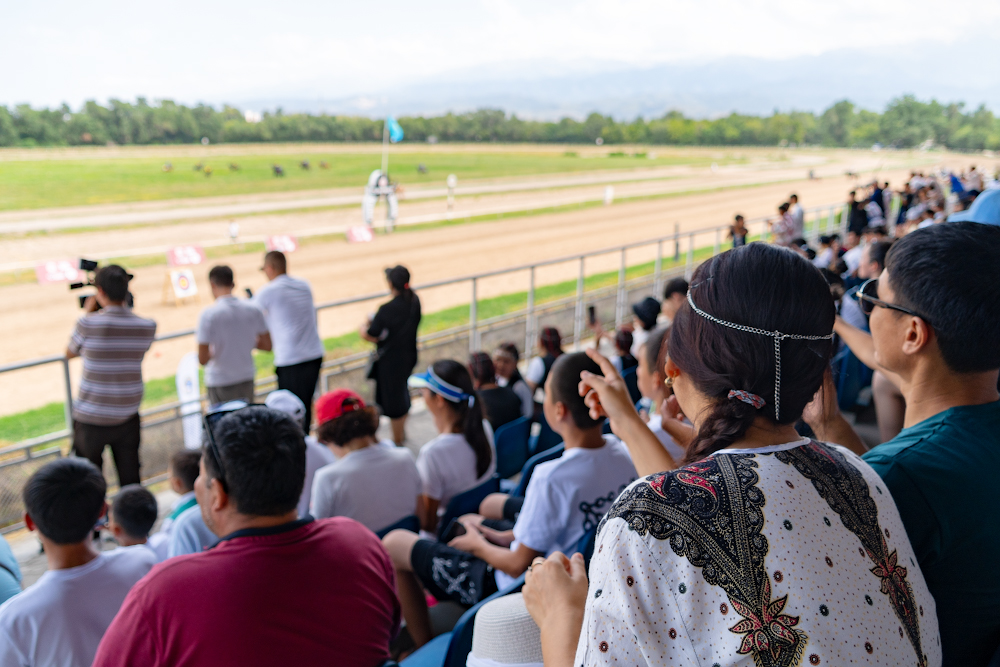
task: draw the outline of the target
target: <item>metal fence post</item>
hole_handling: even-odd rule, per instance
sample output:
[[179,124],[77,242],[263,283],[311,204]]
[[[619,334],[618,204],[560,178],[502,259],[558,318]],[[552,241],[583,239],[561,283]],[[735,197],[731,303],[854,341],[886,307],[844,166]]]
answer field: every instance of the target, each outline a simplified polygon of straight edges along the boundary
[[535,298],[535,266],[532,266],[529,271],[529,287],[527,299],[527,303],[525,341],[524,358],[529,358],[533,347],[533,342]]
[[471,280],[472,286],[472,290],[470,308],[470,330],[469,335],[470,353],[478,350],[478,336],[477,321],[478,317],[477,298],[477,278],[473,277]]
[[62,361],[64,381],[65,392],[64,415],[66,426],[70,433],[71,442],[73,438],[73,419],[72,415],[73,405],[73,401],[70,370],[69,367],[69,360],[65,358]]
[[680,253],[679,230],[679,223],[675,223],[674,239],[675,243],[674,260],[675,263],[679,262],[680,258]]
[[829,235],[833,228],[833,223],[835,214],[835,210],[832,205],[829,209],[826,224],[826,233]]
[[663,244],[662,239],[657,242],[657,253],[654,268],[654,296],[660,293],[661,287],[662,259],[662,246]]
[[580,256],[579,261],[579,271],[577,285],[577,295],[575,311],[574,332],[574,346],[578,347],[582,341],[583,318],[583,311],[585,260],[585,256]]
[[620,253],[620,263],[616,296],[615,324],[616,328],[620,327],[623,319],[625,306],[624,303],[626,299],[625,292],[626,266],[626,250],[623,248]]
[[688,238],[688,244],[685,273],[685,279],[689,281],[693,274],[693,268],[694,240],[695,236],[692,232]]
[[717,228],[715,231],[715,238],[714,245],[713,256],[720,254],[721,242],[721,229]]
[[847,229],[848,231],[850,208],[845,204],[842,210],[840,229],[840,234],[842,239],[846,239]]

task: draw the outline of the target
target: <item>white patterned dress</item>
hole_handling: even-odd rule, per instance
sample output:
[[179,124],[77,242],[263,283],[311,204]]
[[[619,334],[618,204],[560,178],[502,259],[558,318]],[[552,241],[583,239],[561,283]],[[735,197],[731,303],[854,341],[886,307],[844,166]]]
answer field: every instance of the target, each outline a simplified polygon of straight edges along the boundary
[[771,448],[721,451],[694,464],[637,480],[622,493],[601,524],[591,568],[586,614],[574,665],[676,665],[706,667],[767,667],[867,665],[940,667],[941,652],[935,605],[914,556],[893,500],[877,474],[857,456],[838,446],[804,440]]

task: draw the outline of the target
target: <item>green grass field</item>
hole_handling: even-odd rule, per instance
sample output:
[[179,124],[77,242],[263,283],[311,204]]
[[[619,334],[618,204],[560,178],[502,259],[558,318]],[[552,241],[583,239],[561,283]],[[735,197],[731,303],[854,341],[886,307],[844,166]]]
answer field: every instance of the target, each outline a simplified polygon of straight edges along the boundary
[[[63,206],[144,201],[363,186],[372,170],[381,167],[378,153],[323,153],[305,144],[299,154],[275,154],[229,155],[206,152],[206,157],[147,157],[74,159],[0,160],[0,211]],[[612,169],[633,169],[682,164],[705,165],[713,160],[706,155],[673,155],[661,150],[653,160],[643,154],[609,157],[580,157],[572,152],[437,152],[399,152],[390,156],[390,174],[405,186],[426,183],[443,184],[448,174],[455,173],[460,181],[493,177],[576,172]],[[280,164],[286,173],[282,178],[272,175],[273,164]],[[199,163],[213,170],[210,176],[193,168]],[[165,173],[162,168],[165,162],[172,162],[173,170]],[[734,157],[715,161],[726,163],[742,159]],[[306,159],[312,167],[307,170],[299,166]],[[418,171],[419,164],[426,166],[426,174]],[[320,161],[327,161],[329,168],[320,168]],[[239,170],[230,170],[230,163],[238,164]]]

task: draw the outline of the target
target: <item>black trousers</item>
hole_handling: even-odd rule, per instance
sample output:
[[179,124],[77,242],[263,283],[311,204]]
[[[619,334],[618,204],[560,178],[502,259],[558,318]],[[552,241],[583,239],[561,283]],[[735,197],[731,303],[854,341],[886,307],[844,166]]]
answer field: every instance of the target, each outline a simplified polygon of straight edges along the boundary
[[312,403],[318,381],[322,361],[322,357],[317,359],[275,368],[278,381],[278,388],[289,390],[303,402],[306,408],[303,427],[307,435],[311,427]]
[[111,426],[95,425],[74,421],[73,438],[73,451],[76,455],[87,459],[103,470],[103,452],[106,445],[110,446],[118,475],[120,487],[140,482],[140,467],[139,450],[141,434],[140,419],[138,412],[122,424]]

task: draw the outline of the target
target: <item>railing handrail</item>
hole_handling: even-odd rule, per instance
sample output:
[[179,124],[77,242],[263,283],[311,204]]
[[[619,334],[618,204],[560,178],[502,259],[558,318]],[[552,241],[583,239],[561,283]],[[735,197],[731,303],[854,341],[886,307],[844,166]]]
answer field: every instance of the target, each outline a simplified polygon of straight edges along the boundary
[[[680,231],[654,238],[538,261],[415,285],[413,290],[424,290],[471,281],[475,283],[482,279],[524,271],[533,271],[538,268],[574,261],[582,261],[591,257],[615,253],[623,253],[628,250],[672,241],[678,243],[685,238],[692,240],[695,236],[716,233],[716,243],[718,248],[719,238],[718,233],[731,227],[728,223],[694,230]],[[57,354],[12,363],[0,366],[0,374],[55,363],[66,363],[66,356]],[[365,302],[387,297],[392,293],[386,290],[320,303],[314,307],[318,311]],[[841,209],[839,229],[843,228],[843,202],[804,209],[804,215],[828,212],[832,215],[836,210]],[[189,328],[156,335],[153,342],[162,342],[194,335],[197,329]],[[772,220],[775,216],[760,216],[746,221],[747,226]],[[23,448],[19,444],[3,448],[3,452]],[[35,438],[23,442],[33,442]],[[68,386],[66,396],[70,395]]]

